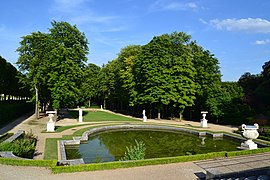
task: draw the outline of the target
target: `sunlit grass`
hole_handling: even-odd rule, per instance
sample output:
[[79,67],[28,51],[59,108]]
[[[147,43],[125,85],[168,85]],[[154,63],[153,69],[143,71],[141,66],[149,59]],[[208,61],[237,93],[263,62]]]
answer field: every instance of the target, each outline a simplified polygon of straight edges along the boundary
[[[96,112],[90,111],[83,111],[83,121],[85,122],[89,122],[106,121],[138,121],[136,122],[140,121],[140,120],[115,114],[106,112],[104,111],[94,111]],[[74,110],[70,110],[69,112],[72,117],[74,118],[78,118],[78,111]]]

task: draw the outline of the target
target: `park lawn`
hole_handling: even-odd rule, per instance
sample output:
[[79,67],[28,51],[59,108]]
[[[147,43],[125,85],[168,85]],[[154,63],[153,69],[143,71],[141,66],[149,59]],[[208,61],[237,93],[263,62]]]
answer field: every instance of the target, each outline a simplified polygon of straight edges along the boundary
[[57,141],[61,139],[62,138],[47,138],[46,141],[45,147],[44,158],[42,158],[47,160],[50,159],[58,159]]
[[[140,120],[115,114],[103,111],[98,111],[94,112],[90,111],[83,111],[83,121],[86,122],[90,122],[107,121],[126,121],[139,122]],[[78,117],[78,111],[74,110],[69,110],[69,112],[72,117],[77,119]]]

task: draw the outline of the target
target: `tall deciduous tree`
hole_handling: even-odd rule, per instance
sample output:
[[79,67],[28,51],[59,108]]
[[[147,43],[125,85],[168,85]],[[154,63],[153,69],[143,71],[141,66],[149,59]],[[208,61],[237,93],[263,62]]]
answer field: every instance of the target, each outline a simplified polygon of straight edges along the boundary
[[91,99],[98,96],[99,86],[99,77],[101,69],[100,67],[94,64],[91,63],[83,69],[84,73],[84,80],[81,87],[81,101],[84,102],[86,101],[87,102],[89,107],[91,106]]
[[[22,37],[21,45],[17,50],[19,53],[19,58],[17,63],[21,71],[22,71],[26,74],[27,80],[32,87],[32,92],[35,92],[36,105],[41,99],[45,103],[49,102],[52,103],[53,108],[57,109],[62,105],[68,106],[76,104],[79,99],[79,87],[82,81],[82,68],[87,59],[86,56],[88,52],[88,43],[85,35],[78,30],[76,26],[73,26],[66,22],[60,22],[52,21],[52,28],[50,28],[48,33],[35,32],[29,35]],[[37,108],[36,112],[38,112]]]
[[47,93],[46,95],[42,92],[47,92],[48,87],[46,83],[48,81],[47,70],[49,65],[48,60],[47,52],[50,50],[47,43],[50,42],[50,38],[48,34],[46,34],[39,32],[34,32],[29,35],[21,37],[24,39],[20,42],[21,46],[17,50],[19,53],[19,58],[17,62],[19,68],[26,76],[26,78],[21,78],[22,84],[29,84],[31,88],[30,90],[34,93],[33,99],[31,100],[35,101],[36,106],[35,109],[36,119],[39,115],[39,98],[43,97],[44,102],[49,99]]
[[139,104],[148,104],[150,107],[154,104],[158,109],[158,119],[160,119],[160,111],[163,107],[165,105],[171,104],[172,106],[177,107],[180,113],[180,119],[182,111],[188,106],[192,106],[195,98],[195,86],[194,79],[196,72],[192,60],[191,50],[187,45],[190,41],[190,36],[182,32],[178,33],[177,32],[170,34],[166,34],[153,38],[147,45],[143,46],[140,54],[135,62],[135,83],[136,81],[135,89],[136,93],[134,93],[135,102]]
[[195,111],[196,115],[200,115],[200,111],[205,110],[212,111],[211,109],[216,112],[216,108],[212,102],[211,106],[207,105],[210,98],[219,94],[221,85],[221,75],[218,64],[219,64],[218,60],[207,50],[205,50],[195,42],[193,42],[189,45],[192,50],[193,60],[196,71],[195,81],[196,85],[196,97],[195,104],[192,108],[192,111]]

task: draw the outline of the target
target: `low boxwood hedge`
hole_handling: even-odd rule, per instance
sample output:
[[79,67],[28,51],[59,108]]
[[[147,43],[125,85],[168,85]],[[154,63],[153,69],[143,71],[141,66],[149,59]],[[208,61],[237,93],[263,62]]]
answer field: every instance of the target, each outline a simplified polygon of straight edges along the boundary
[[58,160],[30,160],[14,159],[4,158],[0,157],[0,164],[12,165],[19,166],[31,166],[46,167],[50,167],[53,173],[67,173],[87,171],[105,170],[121,168],[126,168],[131,167],[151,165],[164,164],[184,162],[190,161],[194,161],[212,159],[217,158],[237,156],[244,155],[254,154],[266,152],[270,152],[270,148],[261,148],[254,150],[247,150],[228,152],[216,152],[204,154],[191,155],[187,156],[183,156],[164,158],[148,159],[144,160],[132,161],[119,161],[103,163],[97,163],[80,165],[72,166],[56,166]]
[[56,166],[57,162],[57,160],[40,160],[24,159],[18,159],[6,158],[0,157],[0,164],[10,165],[21,166],[30,166],[47,167],[51,167]]
[[81,165],[73,166],[53,166],[52,169],[52,173],[67,173],[76,172],[89,171],[104,170],[122,168],[151,165],[164,164],[175,163],[193,161],[212,159],[216,158],[229,157],[243,155],[254,154],[266,152],[270,152],[270,148],[259,148],[261,149],[251,150],[246,150],[230,152],[216,152],[204,154],[191,155],[187,156],[183,156],[164,158],[149,159],[134,161],[119,161],[103,163],[97,163]]

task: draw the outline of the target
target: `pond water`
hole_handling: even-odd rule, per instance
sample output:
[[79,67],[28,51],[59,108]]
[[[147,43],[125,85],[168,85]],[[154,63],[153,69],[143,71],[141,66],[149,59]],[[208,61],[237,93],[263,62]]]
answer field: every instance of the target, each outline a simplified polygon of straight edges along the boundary
[[192,134],[180,132],[170,132],[147,130],[129,130],[121,131],[117,131],[105,132],[90,136],[89,140],[86,144],[82,144],[78,146],[66,146],[67,159],[74,159],[83,158],[85,163],[107,162],[114,161],[118,161],[122,157],[123,157],[127,147],[136,145],[135,140],[144,142],[146,148],[145,155],[145,159],[163,157],[170,157],[186,155],[197,154],[202,154],[211,152],[226,151],[235,151],[240,144],[239,142],[231,139],[213,139],[213,137],[208,136],[204,137],[200,137]]

